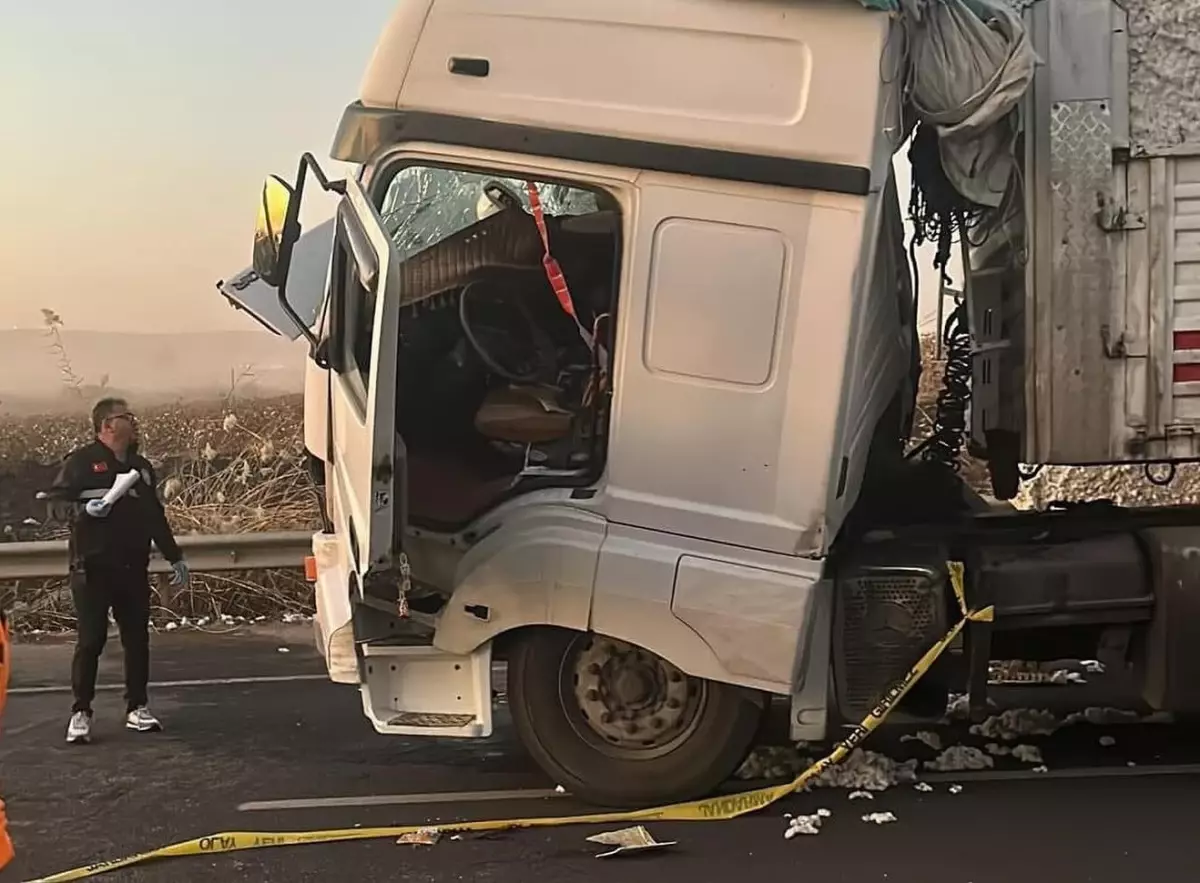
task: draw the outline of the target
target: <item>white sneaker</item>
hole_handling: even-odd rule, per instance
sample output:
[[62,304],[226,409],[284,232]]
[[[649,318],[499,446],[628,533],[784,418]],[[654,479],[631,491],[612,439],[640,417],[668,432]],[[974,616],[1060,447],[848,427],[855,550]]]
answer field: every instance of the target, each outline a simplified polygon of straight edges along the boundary
[[127,713],[126,728],[140,732],[156,732],[162,730],[162,725],[144,705]]
[[72,714],[67,728],[66,741],[70,744],[86,744],[90,742],[91,716],[88,712],[79,711]]

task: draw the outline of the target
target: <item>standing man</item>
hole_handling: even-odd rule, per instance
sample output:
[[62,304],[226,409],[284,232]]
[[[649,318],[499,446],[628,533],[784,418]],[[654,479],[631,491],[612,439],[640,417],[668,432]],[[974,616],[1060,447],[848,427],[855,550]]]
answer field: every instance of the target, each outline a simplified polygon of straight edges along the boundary
[[[69,743],[90,742],[92,711],[99,659],[106,642],[109,609],[117,624],[124,652],[126,715],[126,728],[140,732],[161,731],[161,724],[148,710],[150,589],[148,570],[151,541],[173,566],[171,585],[183,586],[190,576],[157,494],[156,476],[150,463],[137,453],[138,433],[136,418],[123,399],[106,398],[95,404],[91,417],[96,440],[68,455],[49,493],[52,515],[70,523],[70,585],[77,618],[77,638],[72,667],[73,707],[66,738]],[[103,499],[119,476],[134,470],[138,477],[127,492],[112,502]]]

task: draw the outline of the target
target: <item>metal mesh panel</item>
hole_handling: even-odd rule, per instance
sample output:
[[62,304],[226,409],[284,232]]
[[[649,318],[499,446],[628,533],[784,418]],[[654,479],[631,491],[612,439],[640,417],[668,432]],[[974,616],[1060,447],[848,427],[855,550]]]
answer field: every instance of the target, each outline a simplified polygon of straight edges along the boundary
[[903,572],[881,570],[840,581],[837,588],[837,636],[839,647],[835,667],[839,706],[843,713],[855,718],[867,713],[891,683],[901,678],[919,657],[945,631],[940,577],[932,573],[907,570]]

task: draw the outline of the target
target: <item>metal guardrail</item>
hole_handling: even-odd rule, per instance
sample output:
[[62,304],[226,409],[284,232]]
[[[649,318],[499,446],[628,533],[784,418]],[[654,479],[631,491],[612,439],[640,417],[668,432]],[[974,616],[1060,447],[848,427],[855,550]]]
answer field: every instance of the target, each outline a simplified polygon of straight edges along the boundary
[[[182,535],[177,538],[191,570],[198,573],[237,570],[254,570],[303,566],[305,556],[311,554],[313,531],[288,531],[219,535]],[[23,579],[46,579],[67,576],[69,563],[67,540],[52,541],[0,543],[0,581]],[[151,558],[150,571],[157,573],[170,572],[170,566],[157,554]]]

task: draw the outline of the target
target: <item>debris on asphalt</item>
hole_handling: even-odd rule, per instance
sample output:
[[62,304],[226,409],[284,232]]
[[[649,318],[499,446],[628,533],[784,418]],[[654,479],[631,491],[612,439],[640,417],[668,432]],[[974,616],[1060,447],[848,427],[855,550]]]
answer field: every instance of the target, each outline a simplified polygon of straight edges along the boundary
[[436,844],[440,840],[441,834],[438,830],[430,828],[425,828],[417,831],[411,832],[402,835],[396,840],[397,844],[406,845],[422,845],[431,846]]
[[965,694],[957,694],[951,693],[948,697],[948,703],[944,716],[947,720],[966,719],[969,715],[969,697]]
[[1026,744],[1015,746],[1012,751],[1012,756],[1017,760],[1025,763],[1036,764],[1043,764],[1043,758],[1040,749],[1035,746]]
[[277,652],[282,653],[290,653],[290,648],[286,647],[279,647],[278,649],[277,647]]
[[858,790],[850,793],[849,796],[849,800],[857,800],[862,799],[873,800],[874,796],[870,791]]
[[1157,711],[1146,715],[1140,719],[1142,724],[1169,724],[1177,722],[1175,716],[1171,711]]
[[942,772],[954,772],[968,770],[978,770],[991,768],[995,765],[992,758],[976,747],[963,745],[955,745],[948,748],[932,760],[924,762],[926,769]]
[[587,837],[587,841],[614,848],[606,852],[597,854],[596,858],[607,858],[629,853],[662,848],[676,845],[677,841],[656,841],[647,829],[642,824],[609,832],[605,832]]
[[1064,725],[1087,723],[1099,726],[1137,722],[1141,720],[1141,715],[1136,711],[1106,707],[1088,707],[1084,711],[1070,714],[1064,720]]
[[934,791],[933,786],[925,782],[917,782],[914,786],[914,790],[919,792],[928,793]]
[[789,825],[785,830],[783,835],[785,839],[791,839],[798,835],[805,835],[814,836],[819,833],[821,818],[815,814],[798,816],[789,821]]
[[882,754],[857,747],[841,764],[829,766],[808,782],[802,790],[813,788],[840,788],[849,790],[882,791],[896,784],[915,781],[918,764],[917,758],[901,762]]
[[1046,773],[1049,771],[1047,766],[1043,764],[1032,768],[1032,772],[1039,773]]
[[878,812],[867,814],[862,816],[862,821],[881,825],[897,821],[896,817],[891,811],[885,812]]
[[1009,709],[986,719],[983,723],[974,725],[969,729],[972,735],[1004,741],[1013,741],[1023,736],[1051,736],[1059,727],[1059,720],[1051,711],[1034,709]]
[[814,836],[818,834],[823,821],[833,815],[829,809],[818,809],[815,813],[790,817],[788,826],[783,835],[785,839],[791,839],[798,835]]
[[919,731],[914,734],[906,734],[901,737],[901,742],[918,741],[926,745],[930,748],[936,751],[940,751],[943,746],[941,738],[937,733],[930,731]]
[[563,794],[567,793],[565,787],[561,785],[556,785],[554,791],[559,794]]
[[1051,668],[1036,662],[1015,660],[993,661],[989,664],[989,674],[988,683],[992,685],[1010,685],[1014,684],[1031,685],[1043,684],[1062,685],[1073,683],[1087,683],[1082,673],[1065,667]]
[[811,761],[802,755],[797,747],[772,745],[756,746],[733,776],[737,779],[742,780],[775,779],[792,778],[807,768]]
[[956,795],[962,793],[964,787],[960,784],[951,784],[948,788],[949,794]]
[[[902,762],[876,752],[856,748],[843,762],[827,767],[817,776],[805,783],[800,790],[805,791],[815,788],[835,788],[851,790],[882,791],[896,784],[915,781],[918,759],[911,759]],[[802,742],[799,747],[779,746],[758,746],[733,776],[738,780],[793,778],[811,766],[818,758],[802,753],[801,748],[809,748]]]
[[1110,735],[1102,735],[1098,741],[1099,745],[1103,747],[1112,747],[1116,745],[1116,739]]

